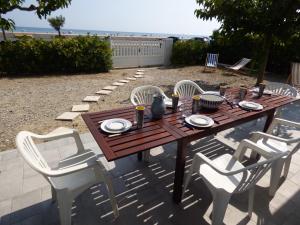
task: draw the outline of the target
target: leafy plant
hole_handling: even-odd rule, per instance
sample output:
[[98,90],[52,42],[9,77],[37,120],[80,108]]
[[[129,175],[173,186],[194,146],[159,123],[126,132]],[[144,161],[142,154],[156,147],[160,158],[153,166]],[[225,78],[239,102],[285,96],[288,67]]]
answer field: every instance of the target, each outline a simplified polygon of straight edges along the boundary
[[48,18],[48,21],[51,26],[57,31],[59,36],[61,36],[61,26],[62,28],[65,22],[65,17],[64,17],[61,15],[53,18]]
[[8,41],[0,43],[0,72],[8,74],[22,75],[23,74],[38,74],[69,73],[78,73],[105,72],[112,68],[112,56],[109,42],[102,40],[96,36],[80,36],[82,37],[66,38],[55,38],[50,41],[35,39],[22,39],[15,41]]
[[185,40],[181,40],[176,42],[173,46],[172,54],[171,59],[171,63],[174,65],[180,66],[187,65],[199,65],[202,63],[206,56],[208,45],[207,43],[195,40],[189,40],[183,41]]

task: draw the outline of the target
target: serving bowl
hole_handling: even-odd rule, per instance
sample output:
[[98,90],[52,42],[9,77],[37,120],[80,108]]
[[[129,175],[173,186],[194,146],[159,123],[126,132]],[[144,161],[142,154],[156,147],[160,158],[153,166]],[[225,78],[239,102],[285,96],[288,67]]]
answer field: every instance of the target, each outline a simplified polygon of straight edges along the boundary
[[221,96],[217,94],[211,93],[205,93],[201,95],[200,100],[200,106],[204,108],[211,109],[216,109],[224,102],[224,98]]

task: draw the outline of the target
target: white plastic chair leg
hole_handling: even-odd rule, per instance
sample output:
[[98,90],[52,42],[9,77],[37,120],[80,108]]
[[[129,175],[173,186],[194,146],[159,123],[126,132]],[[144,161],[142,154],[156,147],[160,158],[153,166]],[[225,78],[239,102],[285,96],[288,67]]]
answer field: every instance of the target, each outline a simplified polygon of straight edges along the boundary
[[71,212],[73,199],[64,191],[64,192],[57,193],[58,196],[57,197],[59,210],[60,222],[61,225],[71,225]]
[[213,195],[213,202],[212,221],[212,225],[222,225],[223,223],[223,221],[231,195],[232,194],[227,193],[223,191],[216,191]]
[[292,157],[291,155],[285,160],[284,167],[284,172],[283,176],[286,178],[288,174],[289,170]]
[[274,196],[276,192],[279,185],[279,183],[283,166],[285,160],[283,159],[281,159],[276,162],[275,161],[273,167],[272,165],[271,173],[270,186],[269,190],[269,194],[270,196]]
[[115,198],[114,192],[113,189],[112,183],[110,179],[110,178],[105,175],[103,175],[103,178],[107,188],[109,199],[110,197],[110,201],[114,214],[114,215],[116,219],[119,215],[119,212],[117,202]]
[[57,200],[56,191],[51,185],[52,202],[53,203],[55,203]]
[[255,187],[254,187],[250,189],[249,188],[249,193],[248,208],[248,217],[251,218],[252,216],[253,209],[254,199],[255,191]]

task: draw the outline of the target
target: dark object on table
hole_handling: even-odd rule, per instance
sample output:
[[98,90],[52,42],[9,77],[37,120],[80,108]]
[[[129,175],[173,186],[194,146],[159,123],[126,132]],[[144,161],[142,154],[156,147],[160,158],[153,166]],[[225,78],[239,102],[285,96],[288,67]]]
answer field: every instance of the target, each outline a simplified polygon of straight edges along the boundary
[[219,91],[221,96],[224,96],[226,92],[227,87],[222,85],[222,87],[221,85]]
[[179,95],[175,93],[173,94],[172,95],[172,111],[173,113],[177,112],[179,100]]
[[164,101],[164,96],[160,95],[161,94],[157,94],[153,96],[153,102],[151,106],[152,119],[161,119],[163,116],[165,112],[166,108]]
[[137,106],[136,109],[136,114],[137,128],[139,129],[143,128],[144,122],[144,115],[145,107],[143,106]]
[[258,97],[261,97],[263,95],[265,87],[266,87],[266,84],[264,83],[260,83],[259,86]]
[[243,86],[241,86],[239,92],[239,98],[241,101],[245,99],[245,97],[247,94],[247,88]]
[[194,96],[193,95],[192,106],[192,114],[196,114],[199,110],[200,106],[200,96],[196,96],[198,95]]

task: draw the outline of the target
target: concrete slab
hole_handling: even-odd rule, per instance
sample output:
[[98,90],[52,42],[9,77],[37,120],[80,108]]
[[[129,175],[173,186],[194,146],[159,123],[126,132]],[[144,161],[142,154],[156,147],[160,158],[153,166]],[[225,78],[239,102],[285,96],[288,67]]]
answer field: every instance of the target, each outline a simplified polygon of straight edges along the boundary
[[100,96],[87,96],[81,101],[86,102],[98,102],[100,98]]
[[118,87],[116,86],[107,86],[102,89],[104,90],[108,90],[112,91],[116,89]]
[[119,80],[118,82],[123,83],[127,83],[131,81],[127,80]]
[[97,94],[104,95],[108,95],[113,91],[107,90],[101,90],[97,92],[95,93]]
[[137,79],[133,77],[127,77],[126,79],[128,80],[135,81]]
[[144,75],[144,72],[137,72],[134,74],[139,75]]
[[146,71],[142,69],[138,69],[137,72],[144,72]]
[[135,78],[143,78],[145,76],[139,75],[134,75]]
[[111,85],[118,86],[122,86],[126,83],[115,82]]
[[90,104],[82,104],[80,105],[73,105],[72,108],[72,112],[84,112],[89,111],[90,106],[88,105]]
[[56,120],[71,121],[73,121],[76,117],[80,115],[80,113],[76,112],[65,112],[63,113],[56,118]]

